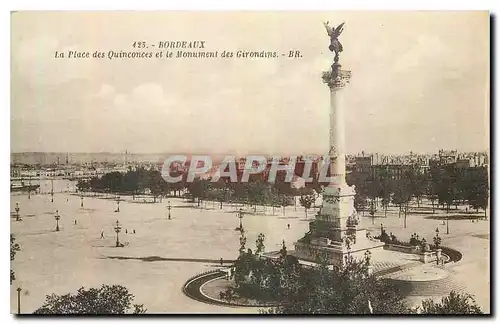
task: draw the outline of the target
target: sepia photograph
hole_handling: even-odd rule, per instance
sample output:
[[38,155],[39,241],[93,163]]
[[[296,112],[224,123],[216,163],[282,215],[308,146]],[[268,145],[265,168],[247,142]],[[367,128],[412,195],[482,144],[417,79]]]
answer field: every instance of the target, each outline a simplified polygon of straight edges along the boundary
[[235,314],[240,315],[479,315],[492,313],[490,211],[491,188],[490,119],[490,11],[22,11],[10,12],[10,314],[65,315]]

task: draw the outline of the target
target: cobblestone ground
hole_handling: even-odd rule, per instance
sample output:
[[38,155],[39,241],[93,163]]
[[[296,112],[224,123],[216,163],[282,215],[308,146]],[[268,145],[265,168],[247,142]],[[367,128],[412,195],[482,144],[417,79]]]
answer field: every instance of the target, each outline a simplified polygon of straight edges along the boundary
[[[171,198],[171,220],[167,219],[166,199],[159,203],[140,203],[142,198],[134,202],[127,196],[120,204],[120,213],[114,212],[116,204],[115,200],[84,197],[84,208],[80,208],[80,196],[57,192],[51,204],[49,195],[34,195],[29,200],[27,195],[11,195],[11,212],[18,201],[22,220],[18,222],[11,218],[11,230],[21,247],[12,265],[17,277],[11,287],[11,313],[17,310],[16,287],[22,287],[21,306],[22,313],[30,313],[43,304],[46,294],[75,292],[80,286],[95,287],[105,284],[120,284],[126,286],[136,297],[134,302],[143,303],[150,313],[167,312],[184,313],[193,312],[246,313],[259,311],[254,308],[222,307],[200,303],[185,296],[181,290],[183,283],[193,275],[212,269],[218,265],[200,259],[236,259],[239,246],[239,232],[234,230],[239,222],[235,212],[239,207],[225,205],[219,210],[219,204],[206,203],[206,208],[199,209],[181,199]],[[465,221],[450,221],[450,235],[442,234],[443,244],[460,250],[464,255],[464,260],[450,268],[457,279],[463,281],[469,291],[475,295],[481,307],[489,311],[489,238],[484,238],[489,232],[489,221],[474,223]],[[245,214],[243,222],[247,237],[247,247],[255,248],[255,241],[259,232],[266,235],[266,251],[279,250],[284,239],[289,249],[293,249],[293,243],[302,236],[315,212],[311,209],[306,220],[303,208],[286,207],[285,216],[282,209],[276,209],[273,217],[271,209],[260,207],[255,214]],[[376,218],[373,226],[371,218],[362,218],[362,225],[372,229],[377,236],[381,222],[399,238],[407,240],[412,232],[416,232],[431,240],[437,225],[445,233],[439,221],[427,219],[422,215],[408,217],[408,228],[404,230],[402,220],[394,210],[390,210],[387,218]],[[116,235],[113,229],[116,219],[121,223],[122,231],[119,235],[123,248],[115,248]],[[61,232],[55,232],[55,209],[59,210]],[[133,258],[145,258],[149,257],[171,258],[176,260],[145,261]],[[58,185],[62,190],[67,187],[64,183]],[[102,230],[105,238],[100,238]]]

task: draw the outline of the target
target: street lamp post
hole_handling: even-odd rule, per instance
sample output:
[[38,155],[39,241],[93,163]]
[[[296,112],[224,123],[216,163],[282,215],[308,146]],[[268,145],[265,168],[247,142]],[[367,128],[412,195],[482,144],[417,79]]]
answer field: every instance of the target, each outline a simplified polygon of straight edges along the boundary
[[120,204],[120,197],[118,196],[116,201],[117,203],[117,208],[116,212],[120,212],[120,206],[119,208]]
[[440,243],[441,239],[439,236],[439,230],[437,227],[435,231],[436,234],[434,238],[434,244],[436,248],[437,249],[441,242]]
[[447,229],[446,234],[449,234],[449,216],[447,216],[446,221],[446,231]]
[[58,224],[60,217],[60,216],[58,212],[58,210],[56,210],[56,216],[55,214],[56,224],[56,229],[54,230],[59,231],[60,231],[59,226],[59,222]]
[[54,190],[53,181],[53,177],[51,180],[51,201],[53,204],[54,200]]
[[121,230],[121,225],[120,227],[119,222],[117,219],[116,223],[116,227],[115,225],[114,229],[116,233],[116,247],[119,247],[120,246],[119,237],[119,233]]
[[20,297],[20,292],[23,290],[21,289],[23,288],[19,287],[15,290],[17,290],[17,307],[18,305],[17,313],[19,314],[21,313],[20,308],[21,310]]
[[240,208],[238,212],[237,216],[239,219],[239,230],[241,231],[243,228],[242,222],[243,214],[242,208]]
[[83,200],[84,202],[83,192],[80,197],[81,198],[81,202],[80,207],[83,208],[84,206]]
[[170,221],[171,217],[171,208],[170,201],[168,201],[168,207],[167,205],[168,213],[168,218]]
[[372,225],[374,225],[375,218],[374,213],[375,215],[375,210],[373,200],[372,200],[370,204],[370,214],[372,218]]
[[19,203],[16,203],[15,211],[16,213],[16,221],[20,221],[21,220],[20,216],[20,212]]
[[28,199],[31,199],[31,184],[32,186],[31,179],[31,174],[29,177],[29,182],[28,195]]
[[407,210],[405,206],[404,215],[404,228],[407,228]]

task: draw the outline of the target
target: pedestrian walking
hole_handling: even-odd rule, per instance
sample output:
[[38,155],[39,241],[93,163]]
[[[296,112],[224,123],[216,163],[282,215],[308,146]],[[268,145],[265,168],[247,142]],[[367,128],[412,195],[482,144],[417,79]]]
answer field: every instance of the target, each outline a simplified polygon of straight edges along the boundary
[[133,230],[133,234],[137,233],[136,232],[134,228]]
[[288,223],[287,228],[290,229],[290,224],[289,225]]
[[223,258],[220,258],[220,264],[222,267],[223,263]]
[[105,232],[101,231],[101,239],[104,239],[104,233]]
[[74,224],[77,225],[77,220],[74,220]]

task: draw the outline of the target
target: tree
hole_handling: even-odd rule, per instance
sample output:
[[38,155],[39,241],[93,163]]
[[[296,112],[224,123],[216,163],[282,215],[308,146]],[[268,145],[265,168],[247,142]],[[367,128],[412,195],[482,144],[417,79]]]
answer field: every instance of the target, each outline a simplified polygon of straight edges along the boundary
[[313,195],[301,195],[301,196],[299,199],[300,204],[305,208],[305,216],[307,219],[307,211],[312,205],[315,201],[315,196]]
[[430,180],[428,184],[426,193],[429,200],[431,200],[433,215],[435,212],[435,201],[438,200],[438,195],[440,191],[440,187],[443,180],[442,179],[442,174],[441,169],[440,171],[441,166],[437,164],[431,164],[428,175]]
[[274,183],[274,187],[276,190],[278,194],[287,195],[293,194],[292,193],[292,191],[291,182],[286,181],[286,171],[282,170],[278,170],[276,174],[275,182]]
[[404,214],[404,227],[406,228],[407,221],[407,216],[409,208],[409,203],[411,200],[413,192],[412,191],[411,179],[412,175],[412,171],[408,170],[403,173],[401,179],[396,183],[396,187],[392,198],[394,204],[399,206],[399,218],[402,210]]
[[189,183],[187,186],[190,193],[194,200],[196,197],[198,206],[199,208],[201,202],[205,197],[206,185],[207,187],[206,181],[199,178],[195,178],[193,182]]
[[87,191],[89,188],[89,182],[86,181],[81,179],[79,180],[78,181],[76,186],[78,190],[78,191],[83,192],[83,191]]
[[147,172],[147,178],[148,188],[149,188],[152,195],[153,195],[153,200],[155,204],[156,202],[157,197],[167,193],[169,192],[165,192],[165,190],[169,190],[168,184],[167,182],[163,180],[159,171],[151,170]]
[[[134,295],[130,294],[125,287],[118,285],[102,285],[102,288],[91,288],[87,290],[82,287],[74,294],[56,295],[58,294],[47,295],[44,304],[33,313],[46,315],[59,314],[124,314],[130,310]],[[142,314],[147,311],[142,304],[132,304],[132,314]]]
[[342,267],[335,267],[331,271],[324,262],[313,268],[291,268],[283,278],[288,281],[283,284],[284,289],[279,305],[268,313],[283,314],[369,314],[370,310],[368,306],[369,301],[375,314],[395,314],[408,313],[409,309],[403,300],[403,296],[395,285],[386,280],[380,279],[368,274],[367,262],[351,259]]
[[128,171],[127,171],[123,177],[123,182],[124,190],[130,193],[132,193],[133,197],[133,200],[135,200],[135,195],[136,195],[139,188],[138,183],[139,175],[138,177],[138,172],[130,170]]
[[424,301],[420,307],[412,308],[407,305],[404,299],[404,294],[396,283],[386,279],[382,279],[368,273],[368,260],[357,260],[348,256],[343,266],[329,269],[324,261],[320,261],[319,265],[312,268],[296,267],[292,266],[286,267],[284,262],[274,264],[275,267],[280,268],[280,283],[277,296],[278,306],[260,313],[275,314],[337,314],[341,315],[358,314],[482,314],[481,310],[476,304],[475,300],[469,295],[461,295],[454,292],[443,299],[441,303],[436,303],[431,300]]
[[455,168],[451,166],[444,166],[439,169],[439,182],[437,186],[437,193],[438,203],[442,205],[446,205],[447,214],[449,213],[450,207],[459,196],[459,192],[457,182],[457,174]]
[[249,182],[245,184],[247,190],[248,198],[249,203],[254,206],[254,212],[256,212],[256,208],[257,204],[264,204],[267,199],[269,195],[269,187],[260,174],[255,176],[251,177]]
[[[10,260],[13,261],[17,252],[20,251],[20,246],[19,244],[15,242],[15,238],[14,235],[10,234]],[[15,277],[15,273],[11,268],[10,273],[10,285],[16,279]]]
[[391,181],[389,173],[386,165],[385,165],[381,168],[380,168],[378,173],[379,175],[379,180],[377,181],[378,185],[377,188],[378,190],[377,197],[381,198],[381,205],[384,209],[384,216],[387,217],[387,210],[391,200]]
[[422,314],[433,314],[431,315],[446,314],[448,315],[453,314],[459,315],[470,314],[484,314],[480,308],[476,303],[474,299],[471,295],[467,294],[462,294],[452,291],[449,296],[443,297],[440,303],[437,303],[430,299],[425,300],[422,302],[421,311]]
[[480,167],[475,173],[473,178],[467,179],[468,184],[467,189],[467,198],[469,205],[473,208],[477,210],[480,208],[484,209],[485,214],[485,218],[487,218],[487,211],[489,194],[488,175],[486,167]]
[[357,212],[362,211],[362,215],[364,216],[364,214],[367,204],[367,197],[368,197],[366,184],[359,184],[356,188],[356,193],[354,199],[354,206]]
[[427,184],[427,179],[426,174],[422,173],[419,169],[417,165],[414,165],[411,171],[411,188],[412,194],[416,199],[418,209],[420,206],[420,202],[422,198],[426,192]]

